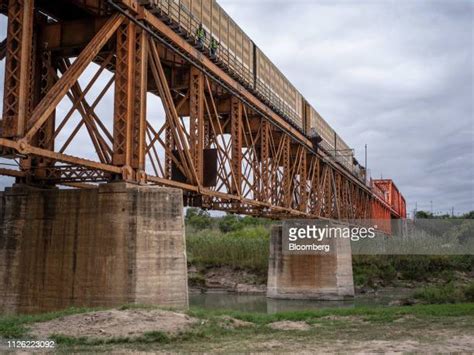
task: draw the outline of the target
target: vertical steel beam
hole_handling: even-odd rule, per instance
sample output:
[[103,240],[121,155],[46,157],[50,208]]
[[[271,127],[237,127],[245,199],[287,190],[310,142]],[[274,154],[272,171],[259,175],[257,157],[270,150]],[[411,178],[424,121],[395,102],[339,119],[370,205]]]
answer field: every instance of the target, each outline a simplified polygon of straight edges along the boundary
[[260,200],[264,202],[268,202],[269,197],[270,183],[270,128],[271,130],[270,123],[266,120],[262,118],[261,129],[260,151],[261,169],[261,195]]
[[307,174],[307,152],[305,148],[301,147],[301,156],[299,174],[299,180],[300,178],[299,185],[299,210],[303,212],[307,211],[308,202],[307,179],[308,179]]
[[210,117],[206,115],[204,121],[204,148],[206,149],[210,149],[213,141],[214,141],[213,133],[212,130],[211,126]]
[[6,56],[4,98],[2,130],[2,136],[6,138],[19,138],[24,136],[26,128],[27,112],[31,105],[30,101],[31,97],[31,84],[30,79],[32,67],[34,6],[34,0],[10,0],[8,4],[8,23]]
[[116,166],[131,166],[131,154],[133,118],[135,109],[134,103],[136,98],[135,86],[136,76],[135,68],[136,50],[136,26],[133,22],[129,22],[118,29],[117,34],[116,65],[115,88],[114,117],[113,139],[114,138],[112,163]]
[[341,218],[339,198],[340,189],[338,184],[336,180],[339,175],[334,168],[330,168],[331,176],[332,196],[333,206],[331,218],[341,219],[339,218]]
[[231,143],[232,147],[231,166],[233,172],[232,176],[233,180],[232,185],[232,194],[240,196],[242,192],[242,129],[243,125],[242,120],[242,105],[240,101],[236,98],[232,96],[231,103]]
[[[38,91],[39,96],[33,102],[34,104],[46,95],[48,91],[52,88],[55,82],[56,78],[54,74],[54,67],[51,51],[41,51],[37,53],[36,66],[38,71],[40,72],[35,75],[39,76]],[[46,150],[54,151],[55,143],[54,135],[55,127],[55,120],[56,110],[54,110],[48,119],[38,131],[33,140],[33,145]],[[44,158],[35,158],[31,164],[38,168],[35,171],[35,177],[45,177],[47,173],[45,169],[55,164],[54,161]]]
[[134,102],[134,109],[132,123],[132,158],[131,165],[133,169],[137,170],[139,175],[138,180],[143,179],[145,172],[145,166],[146,146],[145,142],[146,128],[147,102],[147,90],[148,80],[147,76],[148,68],[148,35],[144,30],[140,29],[136,32],[135,65],[135,72],[134,91],[135,95]]
[[290,137],[286,135],[281,138],[284,140],[283,145],[283,204],[284,207],[290,207],[291,203],[292,191],[292,173],[291,168],[292,166],[290,156],[291,152]]
[[146,148],[145,144],[146,124],[147,81],[148,61],[148,36],[145,31],[138,29],[132,21],[121,27],[117,32],[116,69],[115,83],[114,128],[113,165],[126,167],[123,172],[130,174],[133,170],[137,176],[125,176],[126,179],[135,179],[142,182],[145,177],[145,162]]
[[171,180],[172,178],[172,167],[173,163],[172,152],[175,148],[174,138],[172,130],[170,123],[171,118],[167,117],[166,116],[165,129],[165,169],[164,174],[165,179]]
[[332,208],[333,204],[332,193],[332,179],[331,168],[329,165],[325,164],[323,170],[324,177],[323,180],[324,187],[323,185],[324,197],[324,203],[323,216],[327,218],[331,218],[332,216]]
[[[40,55],[40,87],[39,89],[41,98],[44,97],[54,84],[55,80],[53,73],[55,71],[54,66],[52,59],[52,55],[50,51],[43,51]],[[55,109],[50,117],[39,130],[37,136],[38,141],[37,142],[38,147],[50,150],[54,150],[54,139],[53,139],[55,127]]]
[[204,78],[203,74],[199,69],[192,67],[190,71],[190,98],[189,102],[190,106],[190,146],[192,157],[198,180],[202,183],[203,179],[204,154],[203,154],[205,133],[204,116]]

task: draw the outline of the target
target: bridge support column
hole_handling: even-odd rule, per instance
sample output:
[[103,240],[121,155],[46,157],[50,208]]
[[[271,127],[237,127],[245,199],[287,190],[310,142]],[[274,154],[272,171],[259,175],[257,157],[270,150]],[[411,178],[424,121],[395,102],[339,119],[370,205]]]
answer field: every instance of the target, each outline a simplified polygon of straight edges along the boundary
[[297,299],[336,300],[350,299],[354,297],[354,291],[351,250],[350,243],[347,239],[338,239],[334,244],[335,251],[329,255],[283,255],[282,226],[274,226],[271,233],[269,266],[267,290],[267,297],[278,299]]
[[39,190],[19,185],[0,193],[0,313],[39,313],[71,307],[106,307],[132,303],[184,308],[188,307],[187,277],[182,194],[180,190],[155,187],[143,187],[122,183],[112,183],[89,190]]

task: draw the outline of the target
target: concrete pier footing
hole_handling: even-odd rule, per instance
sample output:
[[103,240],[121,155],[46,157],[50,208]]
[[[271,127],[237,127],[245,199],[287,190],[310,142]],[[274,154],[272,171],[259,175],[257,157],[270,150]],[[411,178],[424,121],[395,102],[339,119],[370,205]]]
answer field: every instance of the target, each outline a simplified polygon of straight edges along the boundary
[[184,228],[182,191],[174,189],[138,186],[122,183],[112,183],[88,190],[36,190],[30,187],[17,185],[0,194],[0,313],[38,313],[73,307],[106,307],[133,303],[182,308],[188,308],[187,267]]
[[334,241],[332,246],[335,250],[329,255],[283,255],[282,226],[274,226],[271,233],[269,267],[268,274],[267,297],[278,299],[294,299],[337,300],[353,299],[354,295],[354,290],[350,241],[346,239],[338,239]]

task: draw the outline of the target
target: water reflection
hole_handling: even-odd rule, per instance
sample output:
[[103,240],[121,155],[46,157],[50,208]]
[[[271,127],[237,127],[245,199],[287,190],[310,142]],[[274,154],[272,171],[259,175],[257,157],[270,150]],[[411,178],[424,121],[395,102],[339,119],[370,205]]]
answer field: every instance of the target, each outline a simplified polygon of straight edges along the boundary
[[319,309],[326,308],[350,308],[362,306],[384,305],[388,305],[393,301],[408,296],[412,291],[408,289],[387,289],[374,294],[358,295],[353,300],[345,301],[325,301],[303,300],[281,300],[269,299],[263,294],[237,294],[220,292],[208,293],[192,293],[189,295],[190,299],[190,305],[196,307],[207,309],[220,310],[229,310],[256,313],[272,313],[290,311],[298,311]]

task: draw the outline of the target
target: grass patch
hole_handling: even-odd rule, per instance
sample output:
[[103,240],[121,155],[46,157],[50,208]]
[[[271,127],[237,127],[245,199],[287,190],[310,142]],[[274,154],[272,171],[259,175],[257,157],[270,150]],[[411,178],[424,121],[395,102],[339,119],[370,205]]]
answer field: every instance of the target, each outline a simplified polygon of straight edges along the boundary
[[466,286],[457,286],[452,283],[449,283],[445,285],[431,286],[425,287],[419,290],[414,293],[414,298],[418,299],[425,303],[430,304],[458,303],[465,302],[472,302],[474,299],[474,282],[472,282]]
[[165,333],[157,331],[152,332],[145,332],[142,336],[136,337],[120,337],[105,339],[82,337],[78,338],[60,335],[54,335],[50,338],[55,341],[57,345],[66,346],[96,346],[100,345],[123,344],[131,344],[135,343],[146,344],[154,343],[163,344],[168,344],[174,339]]
[[[159,349],[192,349],[196,350],[195,346],[208,346],[208,344],[216,344],[253,338],[263,337],[267,339],[273,339],[291,336],[292,341],[298,338],[303,339],[317,335],[327,340],[334,336],[338,336],[339,332],[343,330],[347,333],[346,337],[355,337],[368,336],[379,331],[380,327],[389,327],[396,326],[394,321],[408,315],[416,317],[416,322],[409,325],[414,327],[435,322],[442,322],[448,326],[455,324],[461,319],[465,320],[474,317],[474,304],[452,304],[448,305],[418,305],[410,307],[378,307],[374,308],[364,307],[353,309],[328,309],[270,314],[264,314],[222,311],[212,311],[194,308],[186,313],[203,321],[186,331],[175,335],[170,335],[159,332],[148,332],[139,337],[130,338],[126,337],[107,339],[77,338],[58,336],[53,338],[62,350],[82,346],[86,352],[96,348],[109,349],[117,349],[113,346],[125,346],[131,349],[150,349],[146,347],[157,345]],[[274,322],[285,321],[302,321],[318,326],[307,332],[289,332],[272,329],[266,325]],[[222,316],[227,316],[254,323],[251,327],[229,329],[222,326]],[[360,326],[354,326],[358,319],[367,322],[362,333]],[[385,332],[380,329],[380,336],[384,336]],[[336,315],[338,319],[331,317]]]
[[[355,340],[368,339],[404,339],[412,334],[414,330],[430,327],[437,329],[461,329],[466,332],[474,328],[474,304],[419,305],[408,307],[364,307],[349,309],[327,309],[269,314],[264,314],[207,310],[198,308],[191,309],[187,314],[202,320],[184,332],[172,335],[157,331],[148,332],[136,337],[97,338],[89,337],[78,338],[56,335],[51,337],[58,345],[57,350],[61,352],[111,352],[129,350],[143,351],[152,349],[162,351],[206,351],[211,352],[221,349],[229,349],[233,351],[258,350],[262,341],[272,341],[284,339],[290,344],[296,341],[312,341],[316,344],[320,341],[331,342],[337,339]],[[72,309],[62,312],[57,312],[39,316],[27,316],[9,317],[10,324],[20,325],[22,329],[21,338],[28,338],[27,327],[32,322],[49,320],[67,315],[82,313],[87,310]],[[303,321],[313,326],[310,330],[302,332],[274,330],[267,326],[270,322],[285,321]],[[254,323],[253,325],[242,328],[223,327],[223,315]],[[403,318],[403,325],[394,321]],[[149,309],[149,307],[135,306],[133,308]],[[0,324],[4,324],[6,318],[1,318]],[[247,348],[242,347],[245,341]],[[128,304],[124,309],[130,309]],[[365,321],[362,327],[360,321]]]
[[366,320],[380,322],[390,322],[401,316],[408,315],[412,315],[422,317],[449,317],[474,316],[474,303],[467,303],[465,304],[425,305],[418,305],[406,307],[364,307],[337,309],[326,309],[305,311],[287,312],[272,314],[250,313],[222,311],[212,311],[194,308],[187,313],[194,317],[205,319],[211,319],[215,317],[226,315],[242,320],[254,323],[258,325],[265,325],[273,322],[286,320],[291,321],[304,321],[309,322],[329,316],[351,317],[355,316],[362,317]]

